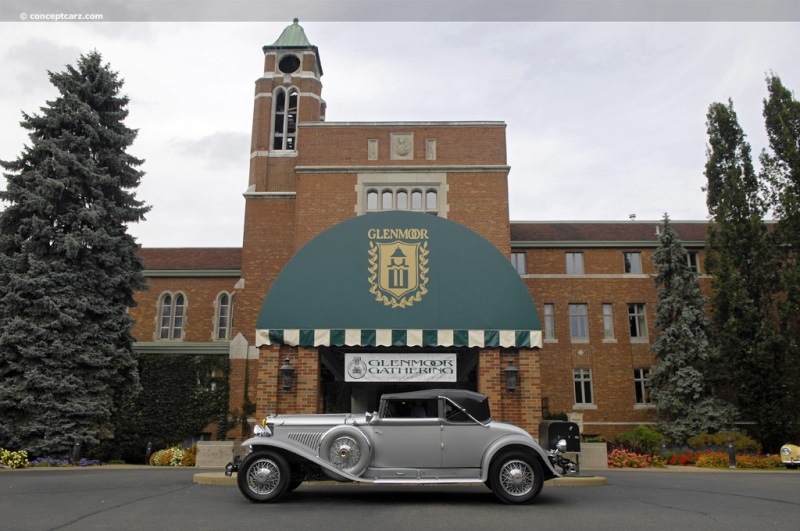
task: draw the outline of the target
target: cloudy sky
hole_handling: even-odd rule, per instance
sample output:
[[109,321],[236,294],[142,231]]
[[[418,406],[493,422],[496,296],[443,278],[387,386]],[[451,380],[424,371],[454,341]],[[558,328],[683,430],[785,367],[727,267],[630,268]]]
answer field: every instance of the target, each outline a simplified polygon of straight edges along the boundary
[[[795,94],[800,93],[797,51],[800,47],[800,16],[789,17],[790,22],[750,22],[747,15],[721,22],[677,21],[670,16],[620,17],[624,21],[574,21],[577,17],[514,16],[513,11],[503,17],[446,15],[412,17],[363,15],[329,17],[297,14],[309,40],[320,49],[328,121],[504,121],[507,125],[511,220],[597,220],[658,219],[667,211],[673,220],[706,219],[703,170],[706,145],[705,116],[709,103],[731,99],[756,154],[766,145],[761,114],[767,72],[776,72]],[[47,80],[47,70],[59,71],[87,51],[98,50],[125,81],[124,91],[131,99],[128,125],[140,131],[130,153],[146,160],[138,196],[153,207],[146,221],[130,229],[145,247],[241,246],[245,189],[247,185],[254,82],[262,73],[264,45],[272,44],[295,15],[243,16],[183,16],[108,16],[104,22],[26,22],[6,4],[0,17],[0,123],[0,160],[16,159],[28,138],[18,125],[22,111],[34,113],[57,93]]]

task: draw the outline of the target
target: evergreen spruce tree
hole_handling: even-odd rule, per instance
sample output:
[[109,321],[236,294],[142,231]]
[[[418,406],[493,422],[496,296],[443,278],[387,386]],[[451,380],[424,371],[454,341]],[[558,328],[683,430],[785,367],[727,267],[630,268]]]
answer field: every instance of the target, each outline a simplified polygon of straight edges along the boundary
[[688,265],[687,253],[665,214],[659,239],[660,245],[652,257],[658,273],[655,279],[658,296],[655,325],[659,332],[651,349],[660,362],[653,368],[648,384],[651,390],[651,399],[656,407],[658,430],[676,444],[683,445],[692,437],[701,433],[715,433],[732,427],[736,412],[730,404],[714,396],[705,372],[709,371],[714,352],[710,340],[710,326],[704,310],[705,300],[694,272]]
[[80,57],[76,66],[48,76],[60,94],[36,115],[23,114],[21,126],[29,131],[30,142],[15,161],[2,162],[8,184],[0,199],[8,205],[0,215],[0,419],[0,446],[26,450],[35,455],[67,455],[75,439],[91,445],[113,434],[114,414],[122,400],[136,394],[139,387],[128,308],[134,306],[133,292],[146,288],[137,246],[126,225],[143,220],[149,208],[135,198],[135,190],[144,174],[136,168],[144,162],[126,153],[137,133],[124,125],[129,99],[120,93],[123,83],[96,51]]
[[779,289],[775,245],[771,242],[763,219],[767,210],[764,182],[758,178],[752,164],[750,149],[730,101],[726,105],[714,102],[709,108],[707,123],[709,142],[705,172],[707,179],[707,206],[712,217],[707,242],[707,270],[712,276],[712,314],[717,343],[721,356],[717,374],[727,376],[727,384],[736,397],[737,405],[744,418],[756,423],[764,450],[774,451],[783,443],[786,436],[786,406],[781,385],[781,342],[776,327],[777,320],[775,298]]

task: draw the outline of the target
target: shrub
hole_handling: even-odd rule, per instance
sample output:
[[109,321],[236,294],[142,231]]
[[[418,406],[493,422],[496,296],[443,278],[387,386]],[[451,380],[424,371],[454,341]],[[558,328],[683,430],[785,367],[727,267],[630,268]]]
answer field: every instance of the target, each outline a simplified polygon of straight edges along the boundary
[[736,462],[737,468],[748,469],[757,469],[782,468],[781,459],[779,455],[770,455],[766,456],[759,454],[755,455],[736,455]]
[[48,457],[39,457],[30,462],[30,467],[58,467],[77,466],[81,467],[92,466],[99,466],[103,464],[99,461],[94,459],[89,459],[83,458],[76,462],[74,462],[70,459],[64,458],[63,459]]
[[615,442],[622,447],[635,453],[646,454],[651,456],[658,455],[664,436],[653,429],[643,425],[640,425],[615,438]]
[[189,449],[185,449],[177,446],[157,451],[150,456],[150,465],[155,466],[194,466],[196,462],[196,445],[192,445]]
[[182,460],[181,465],[184,466],[192,467],[196,465],[197,445],[193,444],[190,448],[188,448],[184,451],[184,455]]
[[15,452],[0,448],[0,465],[11,468],[23,468],[29,465],[26,451],[19,451]]
[[637,468],[664,467],[664,460],[659,456],[643,455],[621,449],[615,449],[608,455],[608,464],[609,468]]
[[697,457],[697,453],[690,450],[683,453],[671,452],[666,453],[662,456],[666,462],[666,464],[674,466],[690,466],[695,465]]
[[698,454],[696,461],[696,466],[702,468],[729,468],[730,464],[729,456],[726,453],[718,451],[705,451]]
[[709,433],[700,434],[690,439],[688,444],[693,448],[704,448],[727,447],[729,439],[733,439],[735,450],[742,453],[758,453],[762,450],[760,444],[745,434],[737,432],[736,433],[726,432],[728,433],[707,434]]

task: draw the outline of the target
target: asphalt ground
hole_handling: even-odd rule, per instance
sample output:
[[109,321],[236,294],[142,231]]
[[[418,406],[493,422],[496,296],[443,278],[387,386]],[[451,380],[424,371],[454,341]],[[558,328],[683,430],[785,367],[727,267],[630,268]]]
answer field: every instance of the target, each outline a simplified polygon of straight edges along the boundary
[[800,528],[800,471],[707,470],[688,468],[586,471],[607,479],[607,485],[582,488],[556,487],[550,481],[532,505],[512,506],[501,504],[485,486],[382,486],[324,482],[305,484],[275,504],[258,504],[247,501],[235,486],[194,483],[196,473],[220,473],[216,470],[163,467],[102,467],[89,468],[0,470],[0,531],[147,529],[293,529],[380,530],[475,529],[621,529],[729,531],[774,529],[795,531]]

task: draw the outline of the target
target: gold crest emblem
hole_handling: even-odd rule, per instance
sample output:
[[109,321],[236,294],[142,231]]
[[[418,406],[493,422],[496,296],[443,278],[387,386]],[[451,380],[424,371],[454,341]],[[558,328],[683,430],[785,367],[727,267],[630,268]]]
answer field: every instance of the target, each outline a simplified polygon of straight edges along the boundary
[[388,243],[370,241],[369,258],[369,272],[370,292],[376,296],[376,300],[392,308],[403,308],[408,307],[421,300],[422,296],[427,293],[428,253],[427,241],[413,243],[396,240]]

